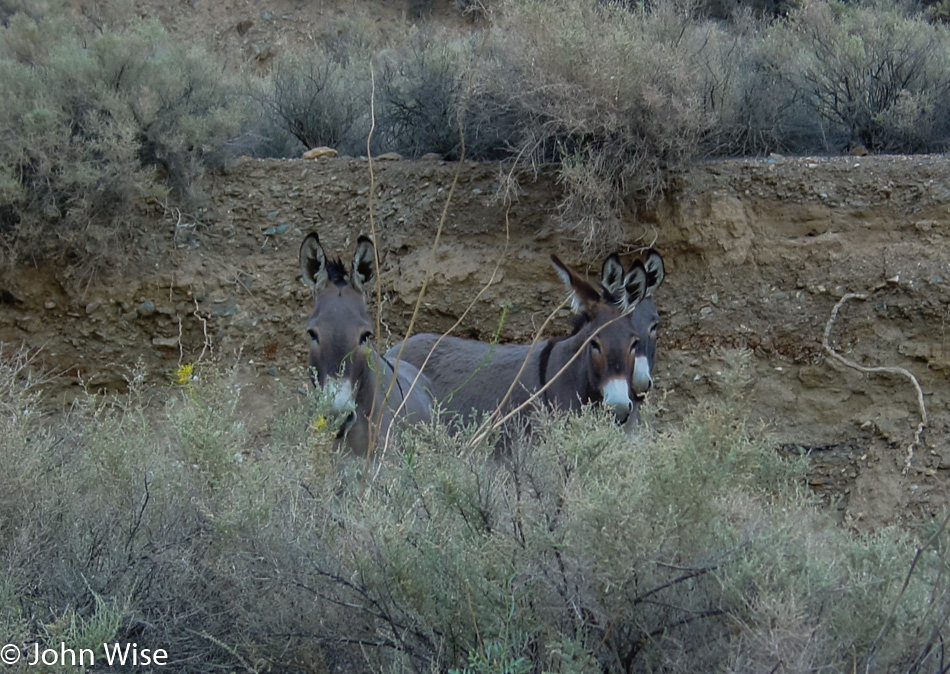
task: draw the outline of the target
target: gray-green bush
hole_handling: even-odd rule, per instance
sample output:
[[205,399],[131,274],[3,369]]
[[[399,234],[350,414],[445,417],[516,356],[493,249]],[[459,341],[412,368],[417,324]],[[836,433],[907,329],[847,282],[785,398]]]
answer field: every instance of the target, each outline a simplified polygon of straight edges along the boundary
[[15,231],[6,233],[6,243],[21,255],[39,256],[64,254],[98,266],[115,247],[108,244],[128,239],[137,229],[134,216],[148,204],[172,194],[181,202],[201,191],[196,187],[203,166],[226,161],[229,141],[239,135],[246,116],[233,88],[204,50],[177,45],[157,22],[135,22],[127,27],[87,33],[61,13],[51,11],[36,19],[20,11],[0,31],[0,76],[5,94],[0,101],[0,205],[16,212],[6,219]]
[[335,469],[313,460],[306,399],[291,400],[266,436],[248,434],[240,408],[240,393],[227,372],[208,367],[163,395],[137,387],[124,400],[86,400],[64,418],[44,416],[23,360],[5,359],[0,367],[0,429],[5,459],[19,470],[0,473],[0,560],[7,571],[0,586],[0,625],[14,642],[49,644],[105,640],[167,650],[175,671],[237,670],[535,672],[730,671],[842,671],[871,661],[877,672],[930,666],[945,630],[947,532],[941,530],[923,551],[902,592],[914,553],[914,539],[894,529],[863,537],[834,525],[802,487],[802,465],[785,463],[770,449],[767,434],[738,415],[743,384],[741,355],[726,357],[721,398],[695,407],[681,425],[628,438],[600,412],[536,417],[534,431],[500,464],[486,445],[470,446],[470,432],[451,436],[441,425],[405,430],[379,470],[337,459]]
[[510,4],[501,19],[503,38],[508,40],[505,57],[518,75],[508,88],[510,99],[517,103],[524,127],[516,149],[521,157],[537,162],[558,161],[565,191],[559,206],[566,231],[580,236],[588,250],[612,250],[623,237],[623,220],[634,199],[654,200],[664,191],[666,169],[692,157],[712,118],[704,111],[702,82],[695,77],[704,58],[701,28],[686,11],[673,3],[664,3],[653,11],[625,9],[615,4],[521,0]]
[[836,150],[860,144],[875,152],[905,152],[942,151],[950,138],[950,35],[945,27],[928,24],[921,15],[910,14],[898,5],[881,3],[853,6],[832,2],[811,3],[776,26],[774,39],[789,41],[787,53],[792,56],[782,67],[785,82],[802,96],[809,109],[821,120],[827,149]]
[[[373,151],[396,151],[412,158],[430,150],[455,159],[461,151],[460,120],[469,159],[508,159],[517,163],[557,163],[563,188],[556,201],[564,235],[579,239],[591,254],[629,243],[629,224],[641,206],[662,196],[669,187],[670,171],[698,156],[840,152],[862,143],[870,151],[941,151],[950,140],[950,33],[944,25],[931,25],[915,6],[890,3],[791,2],[781,6],[758,3],[625,2],[510,0],[491,4],[490,21],[475,39],[448,38],[425,25],[387,36],[385,43],[363,38],[362,62],[376,64],[376,129]],[[315,46],[314,60],[335,59],[333,38]],[[348,125],[337,121],[327,138],[339,137]],[[353,154],[353,143],[346,141],[343,150]],[[363,100],[363,116],[369,117],[368,102]],[[708,16],[728,17],[728,21],[711,21]]]
[[338,61],[327,50],[316,48],[304,53],[279,57],[271,77],[271,90],[263,92],[258,96],[267,117],[276,120],[276,125],[298,140],[303,150],[327,145],[349,154],[365,153],[365,138],[369,129],[368,116],[370,90],[367,64],[356,60]]
[[931,24],[917,6],[890,3],[792,2],[779,15],[734,2],[727,21],[709,21],[715,3],[506,0],[492,3],[475,36],[451,36],[426,23],[383,32],[367,12],[354,12],[321,29],[308,50],[281,53],[270,76],[236,85],[206,51],[181,47],[157,24],[111,17],[123,14],[104,10],[100,31],[77,24],[60,3],[7,3],[0,38],[0,77],[6,94],[0,102],[0,230],[15,259],[63,250],[76,261],[103,261],[112,247],[132,235],[141,205],[195,196],[203,165],[220,163],[233,154],[292,156],[313,145],[331,145],[346,155],[364,155],[372,126],[371,152],[396,151],[410,158],[432,151],[452,160],[461,155],[463,134],[467,158],[558,164],[562,188],[555,200],[565,235],[580,240],[591,253],[627,244],[638,209],[668,190],[670,171],[698,155],[839,152],[860,144],[871,151],[943,151],[950,141],[950,32],[943,23]]
[[511,111],[515,107],[503,94],[500,80],[485,86],[485,74],[498,54],[485,46],[485,41],[476,37],[456,38],[432,34],[415,34],[406,45],[391,48],[380,55],[380,69],[377,117],[381,143],[411,157],[417,157],[433,151],[449,159],[459,159],[464,141],[466,157],[482,159],[506,158],[520,131]]

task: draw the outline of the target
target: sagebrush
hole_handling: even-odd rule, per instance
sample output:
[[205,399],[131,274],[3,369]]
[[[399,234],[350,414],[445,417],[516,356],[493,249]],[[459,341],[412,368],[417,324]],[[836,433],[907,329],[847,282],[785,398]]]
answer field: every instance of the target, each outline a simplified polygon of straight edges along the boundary
[[0,103],[0,203],[10,211],[4,240],[18,257],[46,257],[99,267],[137,232],[142,212],[172,199],[185,205],[201,194],[199,183],[203,167],[224,163],[230,154],[229,143],[239,137],[247,119],[246,107],[237,96],[239,88],[221,73],[213,58],[203,49],[178,45],[157,22],[136,21],[125,27],[93,32],[68,20],[67,15],[50,11],[35,19],[23,11],[14,14],[7,25],[0,27],[0,79],[5,87]]
[[[0,77],[5,95],[0,102],[0,231],[11,259],[48,257],[94,267],[107,265],[111,254],[135,238],[145,210],[200,208],[202,171],[239,155],[291,157],[320,144],[349,157],[395,152],[410,160],[432,152],[446,159],[500,160],[516,166],[555,163],[561,181],[551,203],[563,238],[576,240],[591,255],[635,245],[646,236],[639,217],[674,188],[676,171],[696,158],[788,153],[943,152],[950,143],[950,31],[940,19],[941,4],[883,3],[658,0],[644,3],[573,0],[458,3],[461,10],[480,15],[467,35],[434,26],[425,7],[388,31],[381,28],[368,10],[356,10],[316,28],[307,46],[282,48],[265,75],[229,72],[215,55],[194,45],[182,46],[158,24],[140,21],[114,2],[95,6],[93,21],[77,21],[61,2],[9,2],[0,7]],[[498,197],[517,198],[505,185]]]
[[266,435],[248,433],[239,390],[228,371],[204,364],[185,385],[145,392],[131,375],[132,392],[121,400],[88,398],[63,416],[46,416],[26,360],[7,357],[0,369],[0,421],[4,455],[21,469],[0,475],[0,558],[9,572],[0,585],[0,623],[15,642],[44,644],[134,640],[140,647],[167,649],[175,671],[246,670],[530,672],[767,671],[780,664],[789,671],[843,670],[868,661],[881,671],[918,666],[927,671],[945,627],[947,533],[936,528],[902,591],[915,551],[912,537],[892,529],[868,537],[841,529],[803,487],[802,465],[777,458],[764,431],[738,414],[744,378],[731,375],[747,356],[725,354],[721,399],[696,406],[678,426],[627,437],[596,408],[574,416],[536,416],[533,431],[500,462],[486,444],[472,449],[467,429],[453,436],[440,424],[403,430],[384,464],[369,471],[338,456],[315,466],[308,399],[286,392],[286,412],[272,422]]

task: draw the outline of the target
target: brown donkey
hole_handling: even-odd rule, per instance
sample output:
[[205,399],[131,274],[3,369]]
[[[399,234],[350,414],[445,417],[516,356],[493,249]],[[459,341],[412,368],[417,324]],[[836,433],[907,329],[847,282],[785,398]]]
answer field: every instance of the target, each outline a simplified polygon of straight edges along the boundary
[[634,420],[641,400],[652,384],[651,368],[655,355],[657,316],[652,297],[664,277],[662,258],[652,250],[642,262],[638,261],[625,273],[616,253],[604,261],[600,290],[594,287],[552,255],[555,268],[568,287],[576,317],[576,331],[568,338],[554,338],[532,345],[499,345],[448,336],[418,334],[391,348],[387,356],[402,358],[430,375],[433,395],[447,411],[467,417],[498,411],[505,415],[526,403],[533,395],[540,404],[566,410],[576,410],[586,403],[597,402],[612,410],[621,424]]
[[306,323],[310,339],[309,363],[313,384],[328,393],[336,410],[347,415],[337,437],[336,445],[363,457],[370,451],[374,436],[381,442],[385,439],[394,420],[414,422],[429,420],[432,403],[428,390],[432,382],[409,363],[396,363],[378,354],[372,345],[374,327],[367,310],[364,292],[376,271],[374,243],[364,235],[359,238],[350,272],[340,260],[328,260],[315,232],[303,240],[299,255],[300,271],[304,281],[314,292],[314,310]]

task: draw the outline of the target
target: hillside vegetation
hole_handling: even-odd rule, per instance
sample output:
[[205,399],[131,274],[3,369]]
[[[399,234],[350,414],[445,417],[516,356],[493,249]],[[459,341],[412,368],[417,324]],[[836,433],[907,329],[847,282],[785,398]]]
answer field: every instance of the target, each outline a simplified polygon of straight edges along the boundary
[[[412,159],[426,153],[527,164],[557,163],[564,188],[559,206],[563,228],[582,236],[589,251],[613,249],[621,238],[623,220],[642,203],[657,199],[670,185],[670,171],[695,158],[787,153],[942,152],[950,139],[950,33],[941,21],[941,7],[879,2],[813,2],[771,6],[662,0],[649,3],[607,2],[603,0],[513,0],[459,4],[474,20],[466,35],[425,21],[426,3],[411,3],[405,23],[379,31],[371,3],[329,26],[316,26],[308,46],[280,51],[266,74],[234,73],[201,45],[182,45],[158,23],[141,20],[121,3],[103,3],[91,21],[51,0],[0,5],[0,76],[5,94],[0,104],[0,228],[9,259],[55,256],[93,267],[102,266],[136,231],[133,214],[144,207],[201,211],[201,172],[244,154],[259,157],[297,156],[310,147],[326,145],[353,156],[394,151]],[[502,185],[502,197],[516,185]]]

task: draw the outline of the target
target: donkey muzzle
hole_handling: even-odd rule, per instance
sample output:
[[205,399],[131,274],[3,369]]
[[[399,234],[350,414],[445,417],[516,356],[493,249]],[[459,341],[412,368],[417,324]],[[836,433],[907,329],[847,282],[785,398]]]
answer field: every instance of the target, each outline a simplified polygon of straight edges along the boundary
[[322,387],[325,398],[330,404],[333,411],[342,419],[336,437],[340,439],[344,438],[356,422],[356,390],[349,380],[328,377]]
[[651,389],[653,385],[650,363],[646,356],[637,356],[635,359],[634,371],[631,380],[631,384],[634,395],[637,399],[641,401],[645,399],[646,395]]
[[338,412],[353,411],[356,405],[355,400],[355,389],[349,380],[342,379],[328,378],[323,386],[325,393],[332,402],[333,409]]
[[624,378],[616,378],[609,381],[602,389],[603,399],[603,404],[614,413],[619,424],[624,424],[633,410],[633,403],[629,394],[629,388]]

